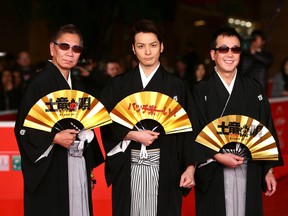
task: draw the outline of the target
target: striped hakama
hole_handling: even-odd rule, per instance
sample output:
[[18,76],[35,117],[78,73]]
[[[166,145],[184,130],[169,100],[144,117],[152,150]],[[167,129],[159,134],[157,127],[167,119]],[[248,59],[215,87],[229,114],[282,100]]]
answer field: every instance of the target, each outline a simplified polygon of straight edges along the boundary
[[153,149],[147,150],[148,154],[148,158],[140,158],[140,150],[136,150],[132,149],[131,152],[131,209],[130,216],[156,216],[157,214],[158,185],[159,181],[159,176],[160,154],[160,149]]
[[92,186],[87,184],[86,167],[85,160],[83,156],[83,149],[79,150],[78,147],[79,141],[74,141],[74,145],[72,145],[68,151],[68,172],[69,180],[68,178],[69,186],[69,208],[70,216],[90,216],[89,209],[88,190],[88,186]]
[[[223,171],[224,175],[224,182],[225,200],[226,212],[226,216],[245,216],[246,198],[247,171],[247,161],[245,160],[244,164],[241,165],[235,168],[230,168],[224,167]],[[235,148],[229,149],[223,149],[223,153],[233,153],[237,155],[241,156],[245,158],[247,157],[247,152],[242,148],[241,147],[240,143],[236,144]]]
[[246,197],[246,193],[247,171],[247,163],[245,163],[235,168],[224,168],[224,182],[225,196],[226,216],[245,216]]

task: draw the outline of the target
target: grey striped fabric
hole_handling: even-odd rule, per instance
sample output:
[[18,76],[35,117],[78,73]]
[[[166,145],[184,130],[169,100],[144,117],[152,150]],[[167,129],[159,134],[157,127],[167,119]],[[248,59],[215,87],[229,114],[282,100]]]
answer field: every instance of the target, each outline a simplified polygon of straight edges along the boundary
[[85,160],[83,156],[81,157],[78,151],[74,151],[78,153],[72,155],[68,150],[68,169],[69,197],[69,212],[70,212],[69,216],[89,216],[89,208],[88,189],[87,180],[87,178]]
[[131,209],[130,216],[157,216],[157,208],[158,186],[159,175],[160,153],[160,149],[153,149],[147,150],[148,154],[148,158],[144,159],[140,159],[140,150],[136,150],[132,149],[131,152]]
[[245,163],[235,168],[224,168],[224,183],[226,214],[228,216],[245,216],[246,198],[246,192],[247,170],[247,163]]

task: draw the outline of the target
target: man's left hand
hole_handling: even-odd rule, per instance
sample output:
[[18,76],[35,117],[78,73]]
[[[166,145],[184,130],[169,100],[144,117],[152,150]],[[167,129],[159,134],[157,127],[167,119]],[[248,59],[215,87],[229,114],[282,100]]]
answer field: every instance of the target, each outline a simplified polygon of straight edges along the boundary
[[194,178],[195,166],[193,165],[189,165],[191,166],[188,166],[183,174],[182,174],[180,182],[180,187],[189,188],[193,188],[191,187],[195,186],[195,182]]
[[273,172],[268,172],[265,177],[266,184],[267,188],[265,194],[267,196],[271,196],[276,192],[277,182],[274,176]]

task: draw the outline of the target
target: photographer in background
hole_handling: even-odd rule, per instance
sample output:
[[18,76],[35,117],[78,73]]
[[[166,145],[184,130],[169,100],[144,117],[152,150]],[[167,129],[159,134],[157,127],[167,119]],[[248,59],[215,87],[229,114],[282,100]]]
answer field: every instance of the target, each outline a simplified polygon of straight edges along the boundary
[[259,30],[254,30],[251,35],[251,40],[250,44],[249,49],[241,54],[240,71],[241,71],[245,74],[249,75],[260,82],[266,91],[267,91],[268,76],[268,69],[271,65],[273,60],[273,57],[271,53],[265,50],[265,47],[267,43],[267,39],[265,34],[263,31]]
[[72,69],[72,74],[79,77],[80,78],[86,77],[90,76],[90,74],[93,69],[95,65],[95,64],[92,59],[93,58],[80,58],[76,66]]

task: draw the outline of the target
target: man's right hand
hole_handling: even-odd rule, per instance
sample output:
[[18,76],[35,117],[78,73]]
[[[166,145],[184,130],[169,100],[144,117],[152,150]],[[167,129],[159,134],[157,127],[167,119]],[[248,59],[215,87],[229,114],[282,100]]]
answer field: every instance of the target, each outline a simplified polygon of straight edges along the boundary
[[126,135],[125,139],[129,140],[133,140],[142,144],[146,146],[148,146],[152,144],[158,137],[160,133],[159,132],[155,132],[150,130],[143,130],[141,131],[131,131]]
[[214,159],[218,162],[224,165],[229,168],[235,168],[244,163],[244,158],[234,154],[230,153],[222,154],[224,153],[216,153],[218,154],[214,155]]
[[54,144],[58,144],[66,148],[68,148],[72,145],[76,138],[79,131],[78,131],[74,129],[68,129],[58,132],[55,136],[53,142]]

